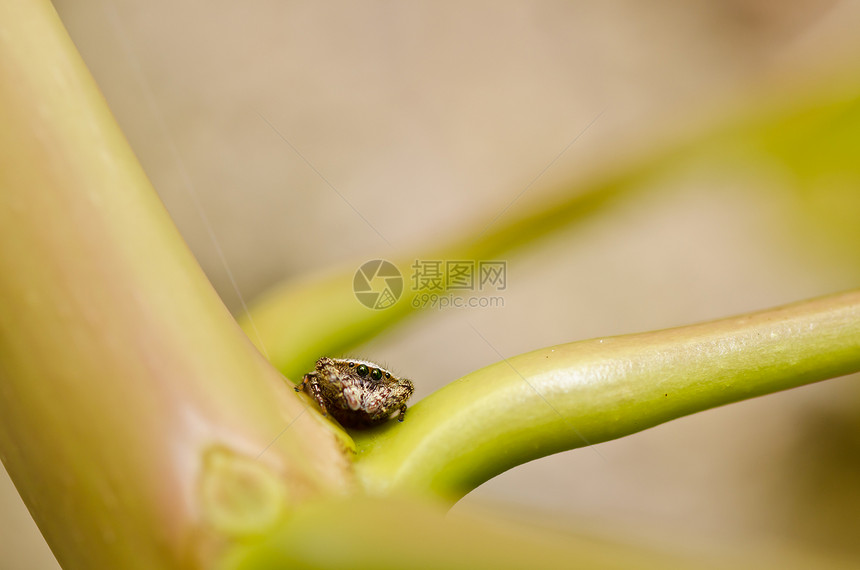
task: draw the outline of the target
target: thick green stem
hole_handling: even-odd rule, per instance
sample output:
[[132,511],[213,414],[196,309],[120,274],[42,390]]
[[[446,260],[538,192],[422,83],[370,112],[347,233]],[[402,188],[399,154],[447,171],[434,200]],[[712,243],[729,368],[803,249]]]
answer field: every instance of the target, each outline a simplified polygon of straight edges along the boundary
[[728,568],[727,557],[719,564],[674,554],[662,553],[647,546],[636,546],[583,533],[579,535],[556,532],[550,529],[516,524],[499,513],[492,513],[492,519],[465,513],[448,516],[440,505],[401,497],[370,497],[358,495],[344,500],[309,504],[299,509],[279,530],[260,541],[238,545],[217,570],[279,570],[289,568],[336,569],[340,570],[389,569],[449,570],[460,569],[588,568],[606,570],[649,569]]
[[0,4],[0,457],[60,563],[66,568],[171,568],[195,564],[232,537],[273,524],[291,503],[350,484],[342,447],[317,414],[307,412],[231,318],[180,237],[145,176],[49,2],[45,0],[6,0]]
[[366,487],[373,492],[404,490],[434,493],[453,500],[492,477],[512,467],[543,456],[620,437],[699,411],[860,370],[860,290],[752,314],[691,326],[639,334],[590,340],[552,347],[513,357],[465,376],[412,406],[405,422],[355,436],[358,449],[357,470]]

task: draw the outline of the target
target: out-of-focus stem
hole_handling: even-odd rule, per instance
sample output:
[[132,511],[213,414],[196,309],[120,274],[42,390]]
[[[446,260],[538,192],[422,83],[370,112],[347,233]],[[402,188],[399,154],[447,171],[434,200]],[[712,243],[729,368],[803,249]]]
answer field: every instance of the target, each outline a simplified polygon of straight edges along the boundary
[[348,486],[348,463],[333,431],[284,386],[282,377],[262,358],[229,315],[188,250],[149,183],[49,2],[42,0],[8,0],[0,3],[0,457],[56,556],[65,568],[172,568],[200,563],[202,550],[275,523],[286,509],[305,498]]

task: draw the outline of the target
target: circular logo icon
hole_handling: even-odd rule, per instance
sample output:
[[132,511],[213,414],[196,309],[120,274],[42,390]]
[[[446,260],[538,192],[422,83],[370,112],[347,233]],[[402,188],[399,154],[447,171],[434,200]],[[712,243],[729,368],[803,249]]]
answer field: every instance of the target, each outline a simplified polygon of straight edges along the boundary
[[357,300],[367,307],[373,309],[385,309],[394,305],[400,297],[403,291],[403,278],[397,267],[389,261],[379,259],[366,262],[358,268],[354,276],[353,289]]

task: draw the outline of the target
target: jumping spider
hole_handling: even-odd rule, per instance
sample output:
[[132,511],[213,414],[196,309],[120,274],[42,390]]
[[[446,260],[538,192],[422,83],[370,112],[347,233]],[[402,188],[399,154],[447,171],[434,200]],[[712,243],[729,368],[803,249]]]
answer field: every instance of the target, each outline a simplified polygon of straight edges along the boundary
[[316,362],[315,370],[305,375],[300,383],[294,387],[297,392],[304,391],[316,400],[324,416],[330,414],[345,427],[360,428],[368,427],[384,423],[393,415],[395,411],[399,411],[398,419],[402,422],[407,409],[406,402],[415,389],[410,380],[397,378],[385,369],[371,362],[354,359],[339,359],[323,357]]

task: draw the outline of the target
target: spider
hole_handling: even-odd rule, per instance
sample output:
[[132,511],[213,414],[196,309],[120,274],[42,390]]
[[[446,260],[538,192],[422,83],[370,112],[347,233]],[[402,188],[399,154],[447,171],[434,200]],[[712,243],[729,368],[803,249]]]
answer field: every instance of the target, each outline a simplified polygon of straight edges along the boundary
[[304,376],[301,383],[294,386],[297,392],[303,391],[315,399],[324,415],[330,414],[345,427],[360,428],[369,427],[383,423],[389,419],[395,412],[399,410],[398,420],[402,422],[407,409],[406,402],[413,393],[414,387],[410,380],[398,378],[385,369],[371,362],[357,359],[339,359],[323,357],[316,362],[314,370]]

